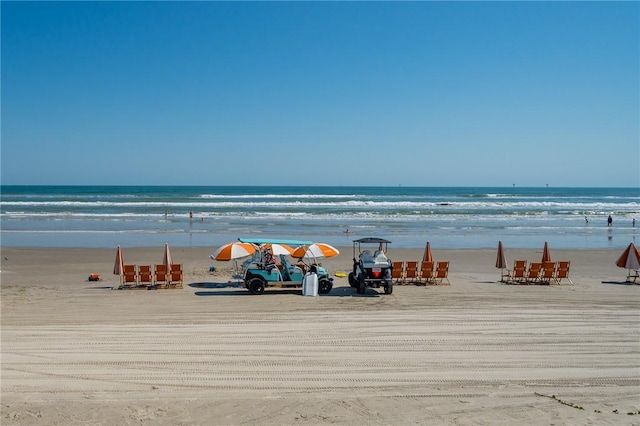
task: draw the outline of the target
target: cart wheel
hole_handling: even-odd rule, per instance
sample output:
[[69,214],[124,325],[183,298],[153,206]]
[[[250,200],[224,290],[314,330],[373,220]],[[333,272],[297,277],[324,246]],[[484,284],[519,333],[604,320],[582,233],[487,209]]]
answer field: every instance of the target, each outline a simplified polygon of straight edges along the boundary
[[258,295],[264,293],[265,288],[265,284],[263,280],[259,278],[253,278],[249,281],[248,286],[248,288],[251,294],[256,294]]
[[328,279],[324,278],[320,280],[319,285],[319,293],[322,294],[328,294],[332,289],[332,282]]
[[350,287],[356,287],[357,283],[354,276],[353,272],[350,272],[348,276],[348,280]]
[[360,274],[358,277],[358,282],[357,293],[360,294],[365,294],[366,292],[366,287],[365,278],[363,274]]

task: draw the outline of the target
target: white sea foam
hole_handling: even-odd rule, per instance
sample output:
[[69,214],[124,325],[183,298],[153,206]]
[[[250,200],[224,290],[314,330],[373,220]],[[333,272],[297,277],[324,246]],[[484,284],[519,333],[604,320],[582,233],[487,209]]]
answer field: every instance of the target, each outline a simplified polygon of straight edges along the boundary
[[517,202],[499,202],[477,201],[447,202],[379,201],[360,201],[353,200],[340,202],[304,202],[300,201],[286,202],[275,202],[271,201],[259,202],[233,202],[229,201],[215,202],[142,202],[68,201],[7,201],[2,203],[2,207],[5,211],[9,207],[47,207],[106,208],[110,207],[131,208],[156,208],[160,209],[173,208],[191,209],[196,208],[240,208],[244,209],[259,208],[380,208],[391,209],[470,209],[539,209],[543,208],[554,209],[590,210],[597,209],[613,209],[628,210],[636,212],[640,211],[640,202],[615,203],[593,202],[574,203],[545,201]]
[[[513,247],[540,246],[540,240],[559,238],[553,246],[574,247],[605,247],[626,242],[635,237],[636,228],[632,228],[631,219],[637,216],[640,220],[640,198],[635,190],[517,190],[485,190],[448,188],[422,189],[370,188],[362,191],[324,188],[315,194],[309,189],[303,189],[271,187],[265,191],[253,188],[227,188],[221,191],[178,187],[168,189],[126,188],[71,189],[57,189],[58,194],[32,193],[27,189],[15,194],[1,193],[0,215],[3,245],[36,245],[59,246],[113,245],[114,241],[139,245],[172,242],[181,245],[214,244],[241,235],[266,235],[311,239],[321,238],[337,244],[350,244],[351,235],[345,236],[346,227],[360,236],[369,235],[385,236],[400,245],[422,246],[427,239],[442,247],[492,247],[497,236]],[[606,216],[614,215],[614,228],[606,228]],[[584,216],[588,216],[591,222],[585,225]],[[188,219],[191,210],[195,218]]]

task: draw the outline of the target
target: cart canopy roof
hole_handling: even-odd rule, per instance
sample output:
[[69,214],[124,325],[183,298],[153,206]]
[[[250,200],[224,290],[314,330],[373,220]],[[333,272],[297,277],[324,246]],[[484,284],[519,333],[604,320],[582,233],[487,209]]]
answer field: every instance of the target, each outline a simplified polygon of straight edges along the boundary
[[390,243],[392,242],[385,239],[374,237],[366,237],[368,238],[363,238],[356,240],[352,241],[355,243]]
[[260,238],[238,238],[238,241],[257,245],[270,244],[285,244],[294,247],[313,244],[313,241],[297,240],[278,239]]

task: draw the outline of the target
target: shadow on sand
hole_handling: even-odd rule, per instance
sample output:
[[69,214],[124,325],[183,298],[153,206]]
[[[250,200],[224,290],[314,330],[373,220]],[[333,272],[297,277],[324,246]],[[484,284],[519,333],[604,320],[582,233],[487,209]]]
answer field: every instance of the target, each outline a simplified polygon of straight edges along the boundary
[[[199,282],[187,284],[189,287],[201,289],[230,289],[219,291],[196,291],[194,294],[198,296],[254,296],[247,291],[242,283],[236,282],[219,283],[211,282]],[[339,287],[332,289],[331,293],[319,295],[319,297],[355,297],[374,298],[381,296],[375,289],[367,288],[366,294],[359,295],[354,288],[348,287]],[[261,296],[278,295],[286,294],[295,295],[302,295],[300,288],[293,289],[283,288],[267,288]]]
[[640,285],[640,283],[635,283],[628,281],[602,281],[603,285],[604,284],[623,285],[630,286],[636,285]]

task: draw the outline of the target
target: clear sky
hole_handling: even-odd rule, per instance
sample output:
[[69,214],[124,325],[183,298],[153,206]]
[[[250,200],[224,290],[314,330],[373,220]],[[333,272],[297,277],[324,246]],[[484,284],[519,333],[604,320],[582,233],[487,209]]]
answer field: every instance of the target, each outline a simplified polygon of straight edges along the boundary
[[640,186],[640,2],[60,2],[1,2],[2,184],[261,185],[558,186]]

